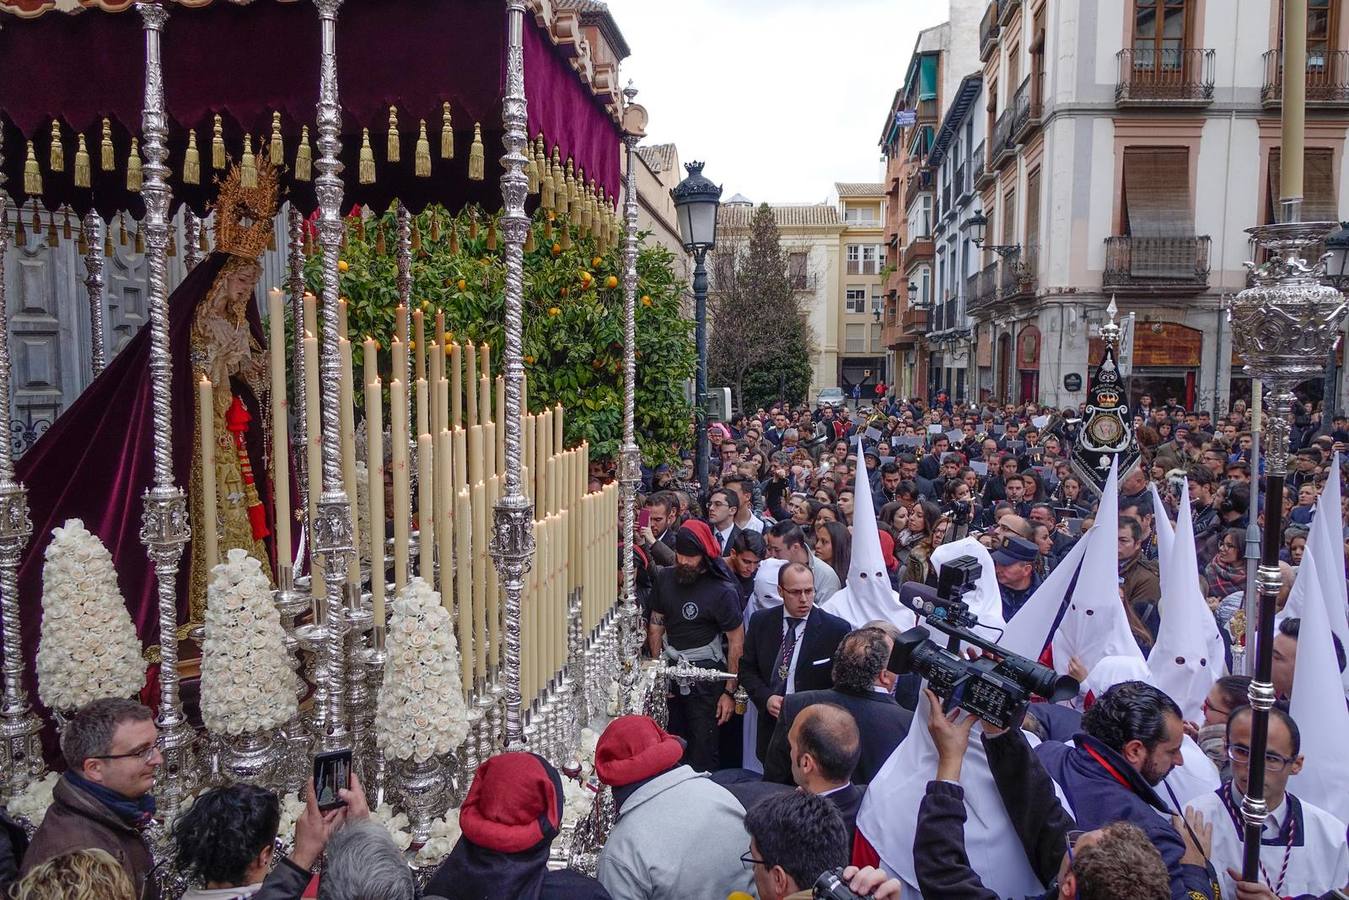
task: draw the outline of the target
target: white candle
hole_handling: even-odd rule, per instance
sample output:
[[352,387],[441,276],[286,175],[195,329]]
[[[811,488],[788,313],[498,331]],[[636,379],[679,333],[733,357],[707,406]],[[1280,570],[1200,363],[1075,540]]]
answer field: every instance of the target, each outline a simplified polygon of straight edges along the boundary
[[290,491],[289,474],[288,408],[286,378],[284,296],[282,291],[274,288],[268,291],[270,344],[272,432],[272,490],[275,509],[275,536],[278,584],[282,581],[281,573],[291,569],[292,560]]
[[391,405],[391,455],[393,491],[395,590],[400,592],[408,580],[409,536],[411,518],[410,477],[408,461],[409,441],[405,384],[396,377],[390,383]]
[[[374,623],[378,628],[385,625],[385,538],[383,445],[382,386],[380,379],[376,377],[365,384],[365,394],[368,458],[369,534],[370,538],[372,610]],[[373,372],[373,341],[366,340],[366,366]]]
[[[323,489],[321,401],[318,361],[318,341],[311,331],[304,337],[304,374],[306,389],[306,462],[308,486],[308,508],[311,585],[311,595],[317,599],[325,596],[322,568],[313,555],[313,524],[317,518],[317,504]],[[306,295],[306,318],[312,309],[312,295]]]
[[462,414],[463,408],[462,389],[462,351],[458,342],[451,342],[450,349],[451,383],[450,392],[451,414],[451,428],[456,429],[463,427]]
[[480,425],[482,421],[479,414],[478,396],[476,390],[477,383],[476,364],[476,356],[473,342],[469,341],[464,349],[466,372],[463,386],[465,394],[467,421],[468,426]]
[[218,501],[217,496],[214,418],[214,388],[210,380],[203,375],[198,385],[198,412],[200,423],[203,496],[203,508],[202,538],[208,575],[218,562],[219,550],[217,531]]
[[434,518],[435,514],[433,461],[434,455],[432,437],[424,432],[418,438],[419,499],[418,520],[420,542],[419,576],[430,585],[435,585],[434,570]]

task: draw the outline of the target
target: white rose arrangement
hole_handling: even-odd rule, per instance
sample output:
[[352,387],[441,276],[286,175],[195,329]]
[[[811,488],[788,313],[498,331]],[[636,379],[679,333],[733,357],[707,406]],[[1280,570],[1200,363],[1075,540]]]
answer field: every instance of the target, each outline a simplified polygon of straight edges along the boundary
[[24,790],[7,805],[6,810],[11,817],[28,822],[34,828],[40,826],[53,799],[53,789],[60,777],[60,773],[52,771],[42,778],[29,783]]
[[89,532],[80,519],[71,519],[56,529],[44,555],[42,608],[43,612],[36,664],[41,702],[50,709],[72,712],[97,699],[112,697],[125,698],[138,694],[144,683],[145,669],[141,644],[123,598],[109,551],[97,537]]
[[201,707],[204,724],[213,732],[234,735],[271,730],[279,727],[296,714],[296,695],[289,687],[294,681],[284,645],[284,633],[272,597],[269,579],[262,569],[262,564],[242,549],[230,549],[227,560],[214,568],[208,590],[201,682]]
[[432,820],[428,841],[417,851],[413,862],[420,867],[431,867],[439,865],[452,851],[459,839],[461,834],[459,823],[459,810],[455,808],[448,811],[445,817]]
[[376,742],[388,758],[421,762],[451,753],[461,745],[468,733],[468,712],[462,693],[459,656],[451,618],[441,603],[440,595],[421,578],[412,578],[393,602],[386,643],[387,660],[375,721]]
[[[413,863],[419,867],[432,867],[438,865],[452,851],[460,836],[457,807],[448,811],[445,816],[431,821],[429,840],[413,855]],[[408,819],[405,814],[397,813],[388,804],[382,804],[371,811],[371,818],[384,826],[399,849],[405,852],[410,851],[412,840]],[[293,846],[296,823],[305,808],[305,803],[298,794],[291,793],[281,798],[278,838],[285,846]]]

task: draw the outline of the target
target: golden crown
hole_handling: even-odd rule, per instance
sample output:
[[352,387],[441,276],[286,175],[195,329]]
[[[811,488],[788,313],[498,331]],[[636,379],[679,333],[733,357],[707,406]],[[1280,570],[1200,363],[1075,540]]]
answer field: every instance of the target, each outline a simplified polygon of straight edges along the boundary
[[219,190],[215,208],[216,249],[231,255],[257,261],[270,244],[279,203],[279,171],[265,155],[260,155],[253,167],[246,158],[244,165],[232,165],[223,181],[218,180]]

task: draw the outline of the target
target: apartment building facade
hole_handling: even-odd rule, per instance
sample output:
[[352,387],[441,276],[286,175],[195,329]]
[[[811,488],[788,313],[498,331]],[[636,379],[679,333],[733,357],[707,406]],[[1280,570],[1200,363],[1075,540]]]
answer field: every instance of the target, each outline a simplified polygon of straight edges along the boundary
[[836,183],[832,202],[836,204],[844,227],[840,236],[841,294],[833,304],[840,341],[836,380],[819,386],[840,386],[847,392],[855,385],[860,386],[864,398],[872,398],[877,382],[889,383],[888,360],[883,339],[884,273],[888,265],[887,247],[884,241],[886,200],[885,187],[882,183]]
[[[1277,209],[1282,71],[1280,4],[1257,0],[990,0],[979,29],[987,133],[981,198],[985,221],[966,230],[982,243],[979,271],[967,289],[976,350],[968,376],[972,399],[1074,405],[1084,399],[1089,368],[1099,356],[1099,329],[1111,297],[1134,318],[1131,363],[1134,393],[1175,399],[1191,408],[1221,409],[1249,393],[1222,309],[1223,296],[1242,290],[1252,249],[1244,228],[1273,220]],[[1346,206],[1344,145],[1349,126],[1349,23],[1336,0],[1309,0],[1308,107],[1304,219],[1338,220]],[[1320,385],[1307,385],[1308,396],[1319,396]]]

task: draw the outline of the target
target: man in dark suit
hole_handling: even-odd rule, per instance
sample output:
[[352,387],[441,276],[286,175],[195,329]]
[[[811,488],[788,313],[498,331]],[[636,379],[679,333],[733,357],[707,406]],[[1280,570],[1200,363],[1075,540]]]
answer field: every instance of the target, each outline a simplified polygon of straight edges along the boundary
[[741,529],[734,522],[740,506],[739,496],[735,490],[720,488],[710,494],[707,506],[707,520],[722,556],[727,556],[731,551],[733,542]]
[[750,620],[740,670],[741,683],[758,709],[757,755],[763,760],[785,697],[799,691],[813,691],[830,686],[834,652],[851,627],[847,621],[815,607],[814,575],[808,567],[799,563],[788,563],[778,571],[778,586],[784,602],[782,606],[758,611]]
[[788,736],[796,717],[809,706],[820,703],[833,703],[846,709],[855,719],[860,736],[860,754],[853,778],[859,784],[869,783],[908,731],[913,713],[898,705],[893,694],[898,677],[885,668],[893,645],[891,636],[880,628],[868,626],[849,633],[838,647],[832,672],[833,688],[790,694],[784,701],[764,759],[764,780],[787,784],[793,783],[791,750]]

